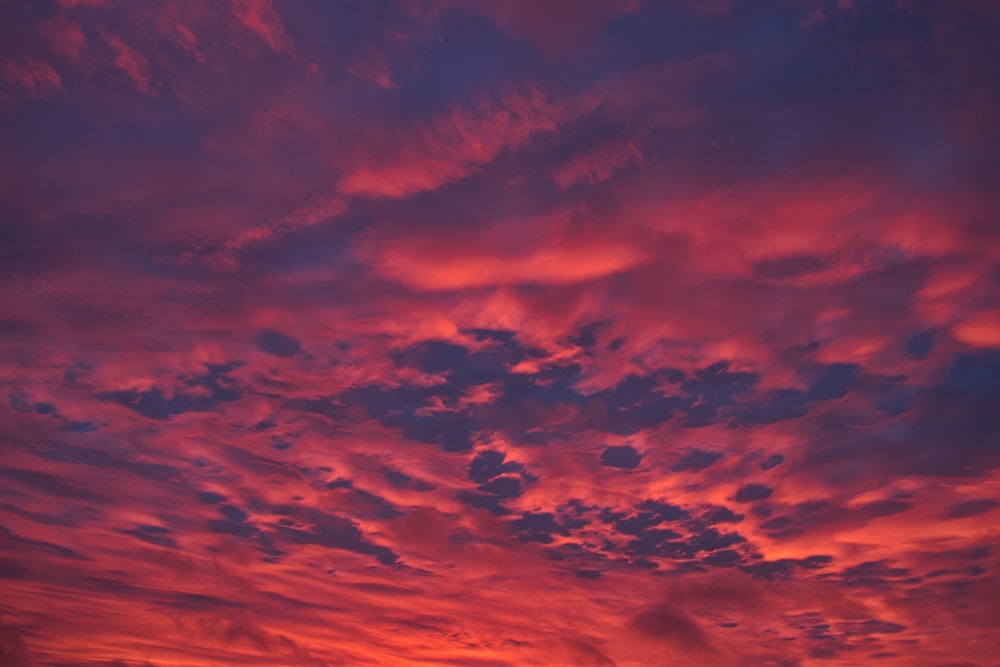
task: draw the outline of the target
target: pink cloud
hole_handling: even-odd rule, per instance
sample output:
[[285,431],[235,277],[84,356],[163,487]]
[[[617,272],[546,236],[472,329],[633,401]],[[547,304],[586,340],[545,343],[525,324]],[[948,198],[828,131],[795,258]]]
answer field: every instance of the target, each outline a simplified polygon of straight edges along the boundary
[[[392,128],[389,141],[372,136],[375,145],[366,144],[364,152],[357,155],[358,162],[340,180],[338,189],[345,194],[367,197],[405,197],[465,178],[492,161],[505,150],[516,150],[522,146],[536,133],[554,131],[558,126],[561,114],[540,91],[530,89],[506,94],[495,101],[485,99],[469,107],[457,107],[434,118],[428,123]],[[374,128],[381,134],[385,128]]]
[[288,39],[280,18],[270,0],[233,0],[233,5],[238,19],[245,28],[253,32],[273,50],[277,52],[285,50],[288,46]]
[[41,23],[39,29],[42,35],[56,53],[64,56],[71,61],[77,61],[88,48],[88,41],[79,23],[73,21],[62,15],[57,15]]
[[0,68],[4,81],[10,85],[19,87],[25,90],[30,97],[38,97],[48,90],[60,88],[62,84],[61,77],[53,67],[44,61],[33,59],[28,59],[17,62],[10,60],[0,61]]
[[154,94],[150,79],[150,67],[147,58],[126,43],[121,37],[106,31],[102,31],[103,40],[115,51],[114,66],[128,78],[139,91],[148,95]]

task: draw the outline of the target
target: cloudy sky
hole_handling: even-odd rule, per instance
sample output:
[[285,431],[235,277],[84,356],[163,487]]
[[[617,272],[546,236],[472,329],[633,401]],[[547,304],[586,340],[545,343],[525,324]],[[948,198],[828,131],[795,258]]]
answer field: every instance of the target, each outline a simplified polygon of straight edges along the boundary
[[1000,649],[1000,149],[1000,5],[992,0],[161,0],[4,0],[0,13],[0,660],[9,667],[130,667],[444,665],[483,667],[830,666],[996,667]]

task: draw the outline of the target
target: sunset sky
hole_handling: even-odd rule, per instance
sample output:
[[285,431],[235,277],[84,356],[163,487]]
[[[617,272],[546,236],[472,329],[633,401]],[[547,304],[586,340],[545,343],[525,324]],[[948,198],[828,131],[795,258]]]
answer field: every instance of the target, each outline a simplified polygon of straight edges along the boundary
[[9,667],[409,666],[762,667],[998,667],[1000,656],[1000,1],[983,0],[0,0],[0,666]]

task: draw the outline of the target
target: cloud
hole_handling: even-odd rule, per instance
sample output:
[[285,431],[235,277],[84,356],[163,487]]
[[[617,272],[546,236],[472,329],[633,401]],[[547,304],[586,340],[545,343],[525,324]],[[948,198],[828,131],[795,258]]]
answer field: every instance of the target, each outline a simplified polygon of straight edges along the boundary
[[340,180],[339,191],[345,194],[366,197],[406,197],[462,179],[494,160],[502,151],[520,149],[535,133],[552,131],[558,128],[559,113],[539,90],[508,92],[497,100],[483,100],[472,106],[454,108],[436,117],[428,123],[409,128],[401,127],[390,142],[373,137],[376,146],[366,146],[365,156],[358,156],[364,162]]
[[623,469],[633,469],[639,466],[643,458],[642,454],[632,447],[627,445],[618,445],[605,448],[600,457],[601,464],[607,467],[611,467]]
[[115,52],[114,66],[126,76],[140,92],[147,94],[154,94],[151,82],[150,66],[146,57],[132,47],[125,43],[121,37],[107,31],[102,31],[102,38]]
[[254,341],[258,349],[270,355],[285,358],[294,356],[300,353],[301,346],[299,341],[282,333],[272,330],[264,329],[255,337]]
[[288,39],[281,21],[270,0],[233,0],[232,4],[236,16],[246,29],[254,33],[274,51],[282,51],[288,47]]
[[747,484],[740,487],[735,496],[735,500],[742,503],[758,501],[768,498],[773,494],[773,489],[765,485],[753,483],[755,484]]
[[681,456],[672,468],[673,472],[691,471],[698,472],[710,466],[722,458],[723,454],[719,452],[712,452],[698,449],[694,449]]
[[0,580],[5,591],[0,662],[69,664],[538,665],[990,663],[996,652],[996,473],[1000,363],[996,342],[997,231],[996,12],[985,3],[793,3],[515,2],[283,3],[170,0],[159,4],[69,1],[1,8],[0,151]]
[[30,97],[37,97],[42,94],[48,89],[59,89],[62,85],[62,79],[56,70],[50,65],[43,61],[32,59],[20,62],[5,59],[0,62],[0,72],[8,85],[18,86],[25,90]]
[[700,625],[682,608],[667,603],[663,603],[640,612],[630,620],[630,627],[642,637],[653,641],[665,643],[683,651],[705,651],[709,649],[708,637]]

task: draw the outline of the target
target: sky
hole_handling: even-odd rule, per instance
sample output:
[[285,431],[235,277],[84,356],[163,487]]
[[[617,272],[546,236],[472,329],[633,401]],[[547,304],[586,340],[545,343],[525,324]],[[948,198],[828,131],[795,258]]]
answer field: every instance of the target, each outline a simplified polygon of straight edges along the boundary
[[0,661],[5,667],[412,666],[522,667],[817,666],[997,667],[1000,653],[1000,4],[991,0],[164,0],[2,0],[0,11]]

